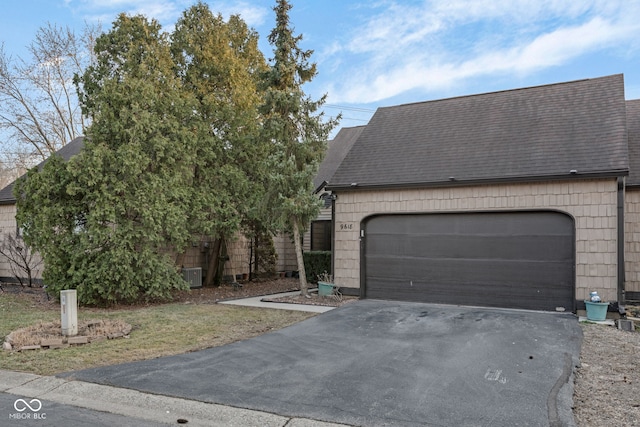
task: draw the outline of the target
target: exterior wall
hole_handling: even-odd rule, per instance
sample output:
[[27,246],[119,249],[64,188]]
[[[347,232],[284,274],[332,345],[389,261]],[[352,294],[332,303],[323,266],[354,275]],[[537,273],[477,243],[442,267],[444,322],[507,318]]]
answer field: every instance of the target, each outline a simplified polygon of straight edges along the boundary
[[311,226],[310,224],[305,232],[304,231],[303,238],[303,251],[310,251],[311,249]]
[[[225,263],[223,275],[229,275],[248,274],[250,269],[249,264],[251,261],[251,240],[239,233],[234,239],[230,239],[227,243],[227,250],[229,257],[229,261]],[[276,271],[294,271],[298,270],[294,245],[290,237],[286,234],[277,234],[273,239],[278,259],[276,263]],[[203,267],[203,276],[208,266],[208,252],[204,246],[204,240],[187,249],[183,262],[184,268],[199,267]],[[213,240],[210,240],[208,244],[213,245]]]
[[[16,204],[10,205],[0,205],[0,238],[2,240],[5,233],[12,233],[15,235],[17,228],[15,217],[16,213]],[[11,280],[13,279],[13,272],[12,272],[8,261],[4,256],[0,255],[0,279]],[[42,279],[43,264],[41,262],[39,268],[33,271],[33,275],[34,279]]]
[[[15,219],[16,209],[16,205],[0,205],[0,240],[5,233],[15,233],[16,229],[16,223]],[[5,257],[0,255],[0,278],[7,278],[12,277],[12,273],[10,269],[8,261]]]
[[[249,274],[250,250],[250,240],[240,233],[234,239],[230,239],[227,243],[227,252],[229,259],[224,266],[223,275],[229,275],[234,276],[240,274]],[[195,238],[191,246],[186,248],[182,263],[179,267],[190,268],[202,268],[203,281],[209,266],[209,250],[215,243],[215,239],[211,238],[204,238],[199,241]],[[170,251],[172,257],[177,260],[178,256],[174,251]]]
[[640,292],[640,191],[636,190],[627,190],[625,194],[625,292]]
[[[203,276],[207,267],[208,259],[208,246],[213,244],[211,240],[205,240],[198,242],[194,240],[191,246],[186,248],[184,255],[182,259],[182,264],[178,267],[188,268],[201,267],[203,270]],[[170,252],[172,256],[176,261],[177,265],[179,256],[172,249]]]
[[250,240],[240,233],[235,239],[227,242],[227,252],[229,256],[229,261],[225,263],[224,271],[223,275],[230,275],[247,274],[249,273],[250,253]]
[[[250,240],[240,233],[235,239],[229,241],[227,250],[230,257],[229,261],[225,264],[224,275],[248,274],[250,258]],[[293,244],[288,236],[280,235],[274,239],[278,256],[278,264],[276,268],[278,271],[297,270],[297,266]],[[213,244],[213,239],[206,239],[200,242],[195,241],[191,247],[187,248],[182,266],[186,268],[199,267],[203,268],[203,276],[208,266],[208,253],[205,243]],[[0,240],[3,233],[16,232],[16,223],[15,219],[16,205],[0,205]],[[0,278],[12,278],[12,273],[8,261],[0,255]],[[36,273],[35,278],[42,279],[43,264]],[[174,258],[177,256],[170,251]]]
[[281,232],[273,238],[276,251],[278,255],[278,259],[276,265],[276,271],[298,271],[294,245],[290,236]]
[[12,232],[16,232],[16,222],[15,218],[16,212],[16,205],[0,205],[0,233]]
[[617,184],[615,179],[603,179],[556,182],[525,183],[478,186],[396,190],[356,191],[339,192],[336,203],[335,247],[335,280],[339,286],[360,288],[360,223],[369,215],[379,213],[412,213],[521,210],[526,209],[552,209],[568,213],[574,218],[576,230],[576,300],[586,299],[590,291],[597,290],[602,297],[611,301],[617,300]]

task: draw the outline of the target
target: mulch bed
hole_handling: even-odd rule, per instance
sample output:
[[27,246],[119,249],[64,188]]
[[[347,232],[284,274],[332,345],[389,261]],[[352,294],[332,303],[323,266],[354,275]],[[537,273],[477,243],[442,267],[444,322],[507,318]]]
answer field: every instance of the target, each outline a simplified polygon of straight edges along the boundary
[[43,322],[11,332],[5,339],[2,347],[6,350],[29,350],[62,348],[71,345],[80,345],[92,342],[106,339],[127,338],[132,329],[132,326],[120,320],[89,320],[79,322],[77,335],[71,337],[63,336],[60,321],[50,322]]
[[[229,284],[225,284],[215,287],[194,288],[187,291],[175,292],[172,302],[180,302],[188,304],[212,304],[226,300],[260,296],[265,296],[265,301],[270,295],[287,292],[299,291],[299,278],[275,278],[273,279],[261,279],[239,282],[240,286]],[[59,302],[47,296],[43,288],[39,287],[23,287],[18,284],[3,283],[0,295],[4,292],[11,294],[19,294],[24,298],[30,299],[33,305],[45,308],[52,308],[59,307]],[[357,299],[356,297],[342,297],[342,301],[337,301],[331,297],[319,297],[313,293],[311,299],[300,297],[289,297],[276,301],[303,304],[338,306]],[[108,308],[113,310],[134,309],[144,306],[155,305],[163,303],[142,303],[133,304],[119,304]],[[85,307],[85,310],[92,310]],[[310,287],[315,286],[310,283]]]
[[268,295],[299,290],[299,279],[293,278],[277,278],[273,279],[258,279],[250,281],[240,281],[238,287],[231,284],[223,284],[218,287],[209,287],[197,288],[186,291],[176,293],[174,297],[174,302],[179,302],[201,304],[210,304],[226,300]]

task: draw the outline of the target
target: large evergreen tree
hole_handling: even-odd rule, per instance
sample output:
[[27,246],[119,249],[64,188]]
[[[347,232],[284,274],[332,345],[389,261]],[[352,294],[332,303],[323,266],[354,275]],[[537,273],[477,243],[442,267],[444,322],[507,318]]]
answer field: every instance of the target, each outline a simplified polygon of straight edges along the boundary
[[193,196],[190,200],[191,223],[195,232],[226,238],[233,236],[261,198],[264,180],[259,177],[265,171],[260,166],[265,153],[265,144],[256,137],[259,127],[257,108],[261,99],[257,85],[259,76],[266,68],[266,62],[258,47],[258,35],[253,31],[237,16],[231,16],[226,23],[220,15],[214,16],[205,4],[199,3],[187,10],[177,24],[172,39],[172,50],[179,75],[183,82],[184,88],[194,95],[196,103],[191,125],[198,135],[195,155],[194,174],[192,187]]
[[[92,123],[87,133],[83,152],[68,163],[48,162],[39,178],[33,171],[17,191],[27,199],[39,198],[30,210],[28,202],[18,199],[18,221],[29,226],[25,231],[26,237],[43,255],[45,262],[44,278],[54,292],[66,288],[77,288],[80,302],[97,304],[169,297],[170,289],[186,287],[164,250],[169,246],[183,248],[188,238],[188,219],[183,206],[190,196],[186,190],[192,176],[193,146],[197,136],[185,126],[194,107],[193,98],[182,90],[180,80],[176,78],[168,40],[157,23],[140,16],[131,17],[121,14],[115,22],[111,31],[99,37],[96,43],[96,64],[88,68],[80,80],[80,100],[85,114],[91,117]],[[49,211],[60,212],[59,223],[36,222]],[[57,234],[62,243],[57,247],[53,247],[52,234]],[[56,198],[45,193],[52,188],[60,189]],[[33,212],[46,197],[52,201],[43,203],[41,213]],[[38,181],[43,181],[41,189],[35,188]]]
[[313,194],[313,179],[326,150],[326,142],[330,132],[337,123],[336,119],[324,121],[324,115],[318,112],[320,107],[324,104],[326,95],[315,101],[305,94],[302,87],[316,76],[316,65],[308,62],[313,52],[309,50],[303,50],[299,45],[302,39],[302,35],[294,36],[288,13],[292,7],[287,0],[278,0],[274,9],[276,16],[276,24],[268,38],[274,49],[274,56],[269,71],[264,75],[265,101],[261,110],[263,117],[263,138],[272,144],[272,151],[269,157],[269,168],[271,175],[270,195],[269,199],[282,227],[290,232],[294,241],[302,295],[307,296],[308,290],[301,246],[301,234],[311,221],[319,213],[319,201]]
[[182,251],[195,233],[229,236],[236,232],[246,211],[244,204],[253,198],[256,190],[249,174],[261,168],[252,168],[251,163],[260,145],[256,143],[258,93],[255,80],[266,65],[257,48],[256,35],[236,16],[225,23],[200,3],[184,12],[172,36],[162,32],[158,23],[139,16],[120,15],[109,32],[99,37],[96,43],[96,63],[76,79],[83,111],[92,120],[82,153],[67,163],[53,157],[40,172],[33,170],[17,187],[18,221],[24,227],[26,240],[42,253],[45,261],[44,278],[53,292],[76,287],[80,303],[97,304],[169,297],[172,289],[187,287],[168,253],[169,249]]

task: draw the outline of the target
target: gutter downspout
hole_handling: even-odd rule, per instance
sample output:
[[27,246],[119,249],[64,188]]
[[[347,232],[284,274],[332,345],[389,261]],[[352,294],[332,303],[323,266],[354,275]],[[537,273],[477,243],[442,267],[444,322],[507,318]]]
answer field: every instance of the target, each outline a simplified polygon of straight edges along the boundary
[[335,209],[337,194],[333,193],[331,195],[331,256],[331,274],[335,282],[335,263],[336,241],[335,237],[336,235],[336,229],[335,231],[336,224],[335,213],[336,209]]
[[624,216],[625,198],[624,177],[617,177],[617,183],[618,187],[617,202],[617,259],[618,268],[617,271],[617,294],[618,306],[624,306],[625,302],[625,256],[624,252],[625,244]]

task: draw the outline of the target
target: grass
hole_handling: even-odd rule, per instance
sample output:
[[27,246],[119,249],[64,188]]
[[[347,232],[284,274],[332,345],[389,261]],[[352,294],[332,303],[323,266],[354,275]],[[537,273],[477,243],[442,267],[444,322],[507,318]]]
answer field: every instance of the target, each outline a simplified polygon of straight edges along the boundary
[[[183,353],[226,344],[259,335],[291,325],[314,315],[310,313],[280,310],[231,306],[215,304],[195,304],[173,303],[123,310],[79,309],[78,315],[79,321],[94,319],[117,319],[129,323],[133,328],[129,338],[99,341],[84,345],[52,350],[12,351],[0,351],[0,369],[48,375],[64,372]],[[16,295],[0,294],[0,338],[4,339],[11,331],[38,323],[60,320],[60,307],[42,307]]]

